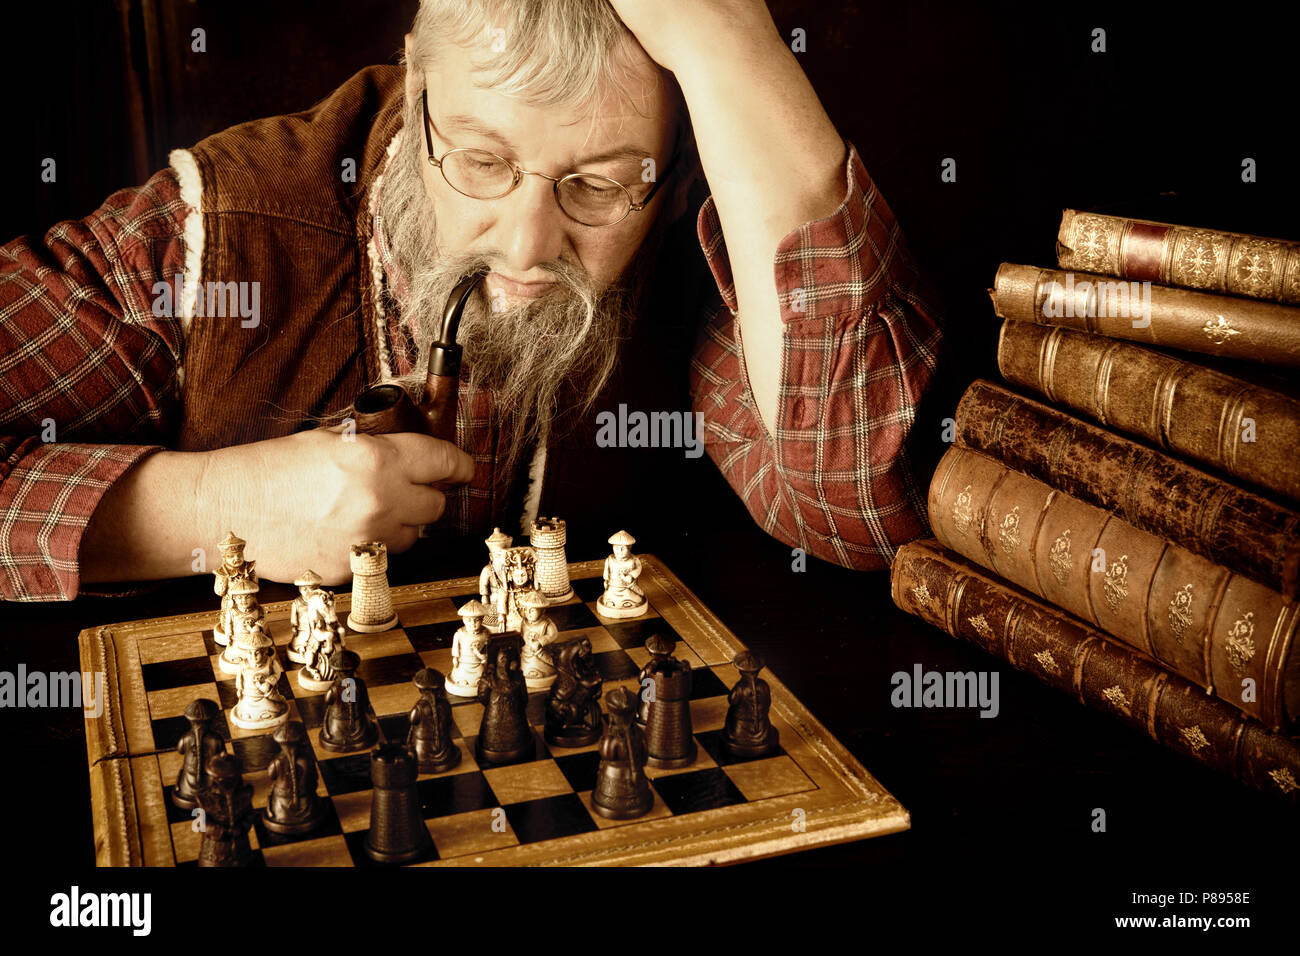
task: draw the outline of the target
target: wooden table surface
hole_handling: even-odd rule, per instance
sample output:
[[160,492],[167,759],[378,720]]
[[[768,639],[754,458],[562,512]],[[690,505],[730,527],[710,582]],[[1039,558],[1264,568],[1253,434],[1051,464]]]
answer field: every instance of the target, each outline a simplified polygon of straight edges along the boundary
[[[912,828],[905,833],[748,864],[743,869],[765,874],[801,866],[866,866],[865,874],[899,873],[921,880],[945,875],[970,891],[995,897],[987,882],[995,867],[1030,892],[1047,872],[1104,907],[1153,888],[1156,873],[1192,877],[1198,889],[1281,891],[1278,873],[1291,872],[1300,837],[1300,816],[1278,800],[1253,791],[1177,755],[982,653],[898,611],[889,599],[888,574],[852,572],[810,558],[803,573],[792,572],[790,550],[757,530],[737,503],[708,526],[672,533],[656,528],[651,549],[750,647],[760,652],[776,674],[911,813]],[[83,719],[79,710],[1,710],[8,754],[7,819],[26,821],[6,834],[6,855],[39,869],[57,860],[63,872],[94,863]],[[0,604],[0,669],[79,670],[76,634],[93,625],[214,608],[210,575],[170,581],[153,594],[119,599],[84,597],[64,604]],[[1000,672],[1000,710],[994,719],[981,718],[976,709],[897,709],[891,706],[891,674],[919,663],[926,669]],[[438,557],[423,543],[389,561],[391,583],[404,584],[477,573],[484,557],[475,551]],[[261,594],[267,602],[294,597],[293,587],[265,582]],[[1095,807],[1106,810],[1106,833],[1092,832]],[[601,557],[569,550],[570,561]]]

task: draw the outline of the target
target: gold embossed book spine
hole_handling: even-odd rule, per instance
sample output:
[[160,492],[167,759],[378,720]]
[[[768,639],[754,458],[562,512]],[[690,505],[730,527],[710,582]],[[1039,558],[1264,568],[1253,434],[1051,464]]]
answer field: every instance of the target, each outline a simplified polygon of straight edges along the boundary
[[1235,572],[1244,574],[1294,600],[1297,595],[1297,572],[1300,567],[1300,513],[1213,476],[1175,458],[1085,422],[988,381],[976,381],[963,395],[955,416],[957,441],[1066,493],[1112,513],[1137,527],[1165,538]]
[[1255,788],[1278,795],[1293,804],[1300,804],[1300,740],[1273,732],[1141,654],[1106,638],[1100,631],[1045,604],[960,558],[933,539],[906,544],[896,555],[891,570],[892,597],[897,607],[956,637],[969,642],[1096,709],[1108,713],[1165,746]]
[[1078,411],[1112,429],[1143,439],[1178,456],[1205,464],[1294,501],[1300,501],[1300,402],[1285,395],[1137,345],[1057,327],[1010,321],[1003,323],[998,344],[998,366],[1005,380],[1044,395],[1051,402]]
[[992,295],[995,312],[1000,318],[1063,327],[1112,337],[1206,354],[1300,368],[1300,308],[1261,301],[1121,280],[1104,275],[1002,263],[996,275]]
[[1286,725],[1300,711],[1300,670],[1296,658],[1297,608],[1277,591],[1220,565],[971,449],[956,444],[946,452],[930,484],[928,506],[931,527],[941,544],[1128,644],[1275,729]]
[[1300,305],[1300,243],[1276,239],[1068,210],[1063,213],[1057,240],[1058,265],[1061,269],[1091,272],[1165,285]]

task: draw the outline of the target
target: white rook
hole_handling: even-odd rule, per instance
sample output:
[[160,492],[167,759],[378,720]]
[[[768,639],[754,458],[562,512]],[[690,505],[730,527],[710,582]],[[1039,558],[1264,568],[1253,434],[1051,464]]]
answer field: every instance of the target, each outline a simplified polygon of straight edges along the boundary
[[350,565],[354,576],[350,610],[347,623],[352,630],[360,632],[377,632],[389,629],[398,622],[393,608],[387,576],[387,547],[382,541],[371,541],[351,546]]
[[538,555],[535,576],[537,586],[550,603],[560,603],[572,597],[573,591],[570,584],[565,550],[566,540],[566,523],[559,518],[538,518],[534,522],[529,532],[530,543]]

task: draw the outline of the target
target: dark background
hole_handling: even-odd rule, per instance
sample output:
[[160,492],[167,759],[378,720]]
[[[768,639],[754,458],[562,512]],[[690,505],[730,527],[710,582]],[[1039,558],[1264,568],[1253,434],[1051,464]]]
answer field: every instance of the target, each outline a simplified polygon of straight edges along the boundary
[[[716,505],[710,525],[659,529],[652,548],[746,644],[761,650],[784,681],[913,814],[906,834],[756,864],[722,885],[744,887],[750,911],[778,887],[799,899],[787,867],[851,864],[856,906],[895,898],[919,919],[976,903],[998,933],[1025,921],[1069,933],[1139,909],[1125,905],[1132,891],[1250,890],[1259,903],[1214,914],[1268,914],[1294,873],[1300,814],[1164,749],[981,653],[897,612],[889,601],[887,575],[849,572],[811,559],[804,575],[791,574],[789,549],[761,535],[712,469],[700,478]],[[1229,7],[1205,19],[1185,5],[781,2],[771,4],[779,30],[808,32],[801,62],[841,133],[853,142],[902,223],[914,254],[946,299],[952,362],[927,414],[937,450],[940,422],[975,376],[995,377],[996,322],[985,291],[1001,261],[1051,265],[1060,210],[1067,206],[1293,239],[1300,233],[1291,19],[1282,6]],[[365,64],[395,61],[416,3],[350,0],[119,2],[25,6],[0,39],[10,94],[0,164],[5,189],[0,241],[88,213],[115,189],[138,184],[166,163],[166,153],[239,121],[308,107]],[[2,714],[7,754],[4,810],[15,826],[7,845],[33,874],[39,923],[52,888],[63,890],[94,862],[80,714]],[[77,669],[76,635],[82,627],[202,608],[211,598],[207,579],[189,579],[137,600],[82,598],[69,605],[0,605],[0,668]],[[986,721],[973,710],[894,710],[889,705],[889,674],[916,664],[947,670],[1000,670],[1002,714]],[[394,570],[394,582],[477,572],[478,554],[439,563],[416,553]],[[207,53],[190,53],[190,30],[206,29]],[[44,157],[58,161],[58,183],[40,182]],[[1090,53],[1092,28],[1106,29],[1107,53]],[[1089,831],[1094,807],[1107,809],[1107,833]],[[1257,160],[1257,183],[1241,182],[1242,158]],[[944,157],[957,159],[957,182],[939,180]],[[266,589],[265,601],[292,597]]]

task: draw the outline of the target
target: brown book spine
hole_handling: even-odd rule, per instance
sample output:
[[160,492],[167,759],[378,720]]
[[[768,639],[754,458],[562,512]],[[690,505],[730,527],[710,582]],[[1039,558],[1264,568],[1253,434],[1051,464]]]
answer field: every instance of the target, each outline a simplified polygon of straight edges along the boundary
[[999,267],[992,292],[995,313],[1001,318],[1076,329],[1107,336],[1213,355],[1288,366],[1300,366],[1300,308],[1289,306],[1127,281],[1091,273],[1074,272],[1005,263]]
[[947,547],[1125,642],[1276,729],[1297,713],[1296,701],[1300,694],[1300,668],[1291,661],[1297,622],[1296,605],[1274,590],[1219,565],[969,448],[954,444],[942,458],[929,489],[929,518],[936,538]]
[[1165,746],[1258,789],[1274,793],[1293,804],[1300,803],[1300,740],[1276,734],[1140,654],[1113,642],[1096,630],[967,563],[931,539],[906,544],[895,557],[891,571],[892,598],[898,607],[957,638],[964,639],[1091,707],[1110,714]]
[[1057,244],[1058,265],[1063,269],[1085,271],[1178,287],[1300,305],[1300,243],[1261,237],[1069,210],[1063,213]]
[[1165,449],[1300,502],[1300,401],[1249,383],[1143,347],[1061,328],[1009,321],[1002,325],[998,348],[999,370],[1009,382],[1041,393],[1052,402],[1077,410],[1109,427],[1136,436]]
[[1293,600],[1297,597],[1297,572],[1300,568],[1300,514],[1213,476],[1168,455],[1089,424],[988,381],[977,381],[964,393],[956,413],[956,440],[1068,494],[1115,514],[1131,524],[1165,538],[1235,572],[1247,575]]

